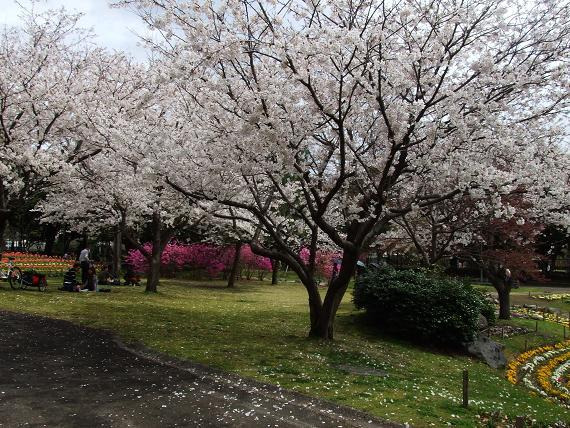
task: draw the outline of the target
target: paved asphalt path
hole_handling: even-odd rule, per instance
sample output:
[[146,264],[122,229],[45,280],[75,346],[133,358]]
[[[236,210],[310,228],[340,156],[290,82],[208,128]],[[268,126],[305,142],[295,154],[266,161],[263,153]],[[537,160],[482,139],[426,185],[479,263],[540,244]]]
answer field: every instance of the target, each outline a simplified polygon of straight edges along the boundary
[[0,311],[0,427],[161,427],[330,427],[384,427],[397,426],[384,423],[357,411],[249,380],[194,364],[171,359],[142,348],[127,348],[108,333],[74,325],[64,321]]

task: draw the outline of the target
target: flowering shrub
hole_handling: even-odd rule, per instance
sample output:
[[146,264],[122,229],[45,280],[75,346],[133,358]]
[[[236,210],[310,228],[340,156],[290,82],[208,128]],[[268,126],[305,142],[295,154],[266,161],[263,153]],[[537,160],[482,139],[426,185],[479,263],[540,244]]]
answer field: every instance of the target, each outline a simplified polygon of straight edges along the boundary
[[[166,245],[161,258],[161,268],[167,272],[174,272],[188,269],[211,278],[219,276],[229,270],[235,254],[235,246],[218,246],[210,244],[199,243],[187,245],[174,242]],[[253,253],[248,244],[241,247],[240,256],[240,266],[250,280],[255,272],[260,277],[260,272],[266,272],[271,270],[271,263],[269,259]],[[131,250],[125,260],[137,271],[146,272],[149,267],[147,260],[139,250]],[[148,243],[144,245],[145,251],[152,252],[152,245]]]
[[[161,258],[161,269],[167,273],[172,273],[186,269],[196,272],[210,278],[217,277],[228,272],[234,259],[235,245],[225,246],[219,246],[205,243],[183,244],[173,242],[166,245]],[[249,245],[242,245],[240,252],[240,259],[239,274],[249,280],[255,276],[262,281],[264,274],[272,270],[271,259],[254,254]],[[333,272],[335,260],[340,259],[341,254],[336,252],[317,251],[316,266],[317,276],[323,279],[330,279]],[[137,271],[145,272],[149,269],[148,261],[139,250],[131,250],[125,260]],[[304,263],[309,263],[309,250],[303,247],[299,254]],[[152,244],[148,243],[143,246],[148,253],[152,252]]]
[[557,399],[570,406],[570,385],[568,380],[570,375],[570,340],[553,345],[549,345],[533,349],[521,354],[514,360],[510,362],[507,368],[506,376],[509,381],[514,384],[521,383],[544,397],[549,397]]
[[[249,245],[241,247],[240,256],[240,262],[246,277],[249,281],[257,272],[258,279],[262,280],[265,273],[271,271],[272,267],[270,259],[265,257],[254,254]],[[235,251],[233,247],[231,249],[231,256],[230,261],[232,261],[234,256]]]
[[[340,252],[324,251],[318,250],[316,256],[316,270],[317,276],[321,279],[330,279],[333,273],[335,260],[340,260],[342,256]],[[299,254],[300,257],[305,264],[309,263],[310,252],[308,248],[302,248]]]

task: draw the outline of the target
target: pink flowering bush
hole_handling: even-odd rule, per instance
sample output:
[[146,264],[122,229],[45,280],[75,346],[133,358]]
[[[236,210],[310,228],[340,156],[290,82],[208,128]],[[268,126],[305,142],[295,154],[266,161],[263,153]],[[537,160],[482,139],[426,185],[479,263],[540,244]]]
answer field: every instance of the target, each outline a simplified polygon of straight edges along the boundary
[[[161,270],[166,274],[173,274],[182,270],[191,270],[199,277],[204,276],[211,278],[225,276],[230,269],[234,258],[235,246],[221,246],[203,243],[187,244],[172,242],[165,247],[161,259]],[[271,270],[271,263],[268,258],[256,255],[252,251],[249,245],[243,245],[240,252],[240,276],[244,271],[247,279],[251,279],[255,273],[262,280],[264,273]],[[135,271],[147,272],[149,267],[148,262],[139,250],[131,250],[126,259],[127,263],[131,264]],[[148,243],[144,245],[145,251],[152,252],[152,245]]]
[[[321,279],[325,279],[330,280],[333,274],[334,264],[335,260],[339,260],[342,259],[342,254],[338,252],[317,250],[316,259],[316,268],[317,276]],[[309,259],[310,253],[309,249],[305,247],[306,248],[302,248],[299,255],[305,264],[309,264]]]
[[[197,278],[208,277],[206,278],[226,277],[230,270],[234,258],[235,250],[235,245],[223,246],[204,243],[186,244],[171,242],[165,247],[161,259],[161,271],[167,276],[173,276],[178,272],[184,270],[193,272]],[[240,262],[238,274],[240,278],[244,277],[249,280],[255,277],[262,280],[267,272],[272,270],[271,259],[254,254],[249,245],[242,245],[240,252]],[[317,277],[321,280],[328,280],[332,277],[335,260],[341,259],[342,255],[338,252],[318,250],[316,264]],[[135,271],[147,272],[149,268],[148,261],[139,250],[131,250],[126,259]],[[309,252],[308,248],[302,248],[299,255],[304,263],[309,263]],[[152,250],[152,244],[148,243],[143,246],[150,254]]]
[[[240,275],[244,274],[247,280],[250,280],[256,272],[259,280],[263,279],[265,273],[272,270],[271,262],[269,258],[254,254],[249,245],[246,245],[241,247],[240,256],[241,270]],[[232,260],[233,258],[234,252],[232,252]]]

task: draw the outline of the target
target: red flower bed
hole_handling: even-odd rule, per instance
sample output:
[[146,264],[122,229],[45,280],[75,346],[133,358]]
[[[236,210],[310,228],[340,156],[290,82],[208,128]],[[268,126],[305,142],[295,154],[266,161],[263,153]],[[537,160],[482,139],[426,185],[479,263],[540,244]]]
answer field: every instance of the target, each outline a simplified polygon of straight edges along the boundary
[[18,252],[4,252],[2,255],[2,264],[8,263],[9,257],[14,257],[14,265],[25,271],[26,270],[35,270],[42,273],[51,274],[64,273],[73,264],[74,260],[66,260],[60,257],[48,256],[38,254]]

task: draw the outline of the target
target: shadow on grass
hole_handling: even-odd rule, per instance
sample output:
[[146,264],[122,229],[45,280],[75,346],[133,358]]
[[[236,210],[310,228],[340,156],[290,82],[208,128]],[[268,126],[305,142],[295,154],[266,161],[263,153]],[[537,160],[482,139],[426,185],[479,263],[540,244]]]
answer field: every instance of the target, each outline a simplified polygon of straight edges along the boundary
[[206,284],[202,284],[198,285],[193,285],[190,287],[205,290],[215,290],[218,292],[235,294],[257,292],[259,291],[264,287],[260,286],[253,286],[248,284],[247,286],[240,286],[239,284],[232,288],[228,288],[226,285]]
[[227,283],[221,282],[194,281],[190,281],[178,279],[168,279],[163,282],[168,283],[184,288],[192,288],[202,290],[215,290],[216,292],[235,293],[239,293],[258,292],[269,286],[268,284],[253,284],[249,282],[245,284],[237,281],[235,287],[227,288]]
[[439,355],[455,357],[456,356],[470,356],[467,352],[459,346],[455,347],[451,346],[436,345],[428,341],[420,341],[393,330],[390,330],[380,325],[370,316],[365,312],[342,315],[337,316],[337,324],[343,333],[346,333],[345,329],[355,331],[361,334],[364,339],[380,343],[389,343],[394,345],[412,349],[416,351]]
[[15,295],[20,292],[34,292],[43,294],[47,292],[48,290],[51,291],[57,291],[57,287],[48,287],[46,291],[41,292],[38,287],[32,286],[27,286],[26,288],[20,289],[13,289],[8,285],[0,285],[0,293],[4,293],[8,294],[12,293]]

